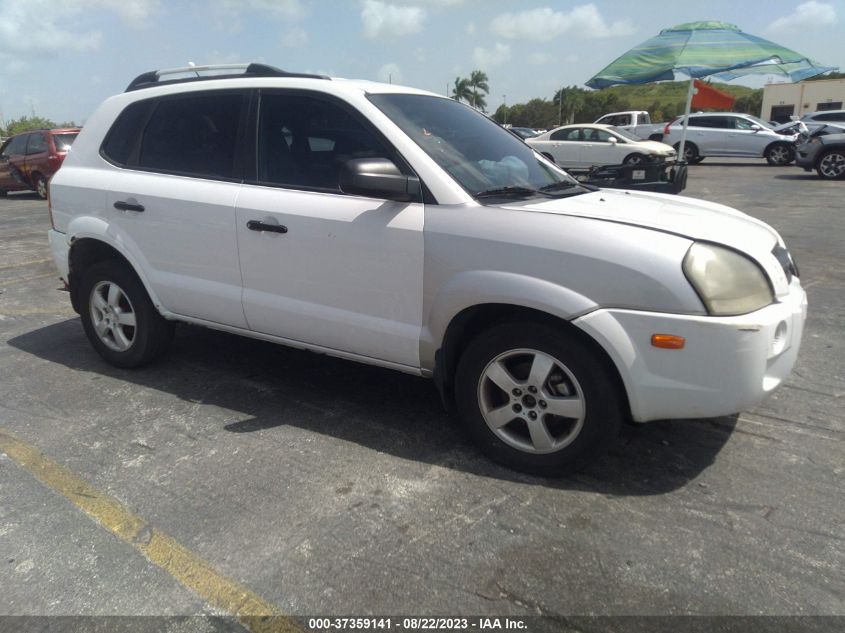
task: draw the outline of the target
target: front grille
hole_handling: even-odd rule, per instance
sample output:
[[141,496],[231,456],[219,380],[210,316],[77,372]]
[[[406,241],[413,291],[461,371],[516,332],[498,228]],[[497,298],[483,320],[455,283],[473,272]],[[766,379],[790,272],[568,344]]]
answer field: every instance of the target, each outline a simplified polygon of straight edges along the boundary
[[781,265],[785,273],[788,282],[791,282],[793,276],[800,277],[800,275],[796,264],[789,251],[785,248],[778,245],[772,251],[772,253]]

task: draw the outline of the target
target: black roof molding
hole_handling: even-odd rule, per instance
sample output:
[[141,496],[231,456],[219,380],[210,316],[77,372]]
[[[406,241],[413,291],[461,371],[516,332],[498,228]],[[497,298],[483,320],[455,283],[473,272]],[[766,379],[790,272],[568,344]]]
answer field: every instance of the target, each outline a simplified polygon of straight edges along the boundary
[[[249,64],[228,64],[193,66],[150,71],[140,74],[130,83],[125,92],[132,91],[164,85],[218,79],[269,77],[307,78],[328,80],[331,78],[321,75],[289,72],[265,64],[251,63]],[[228,71],[240,70],[243,72],[203,75],[199,72],[216,71]],[[193,73],[197,76],[181,77],[174,79],[161,79],[168,75],[181,75]]]

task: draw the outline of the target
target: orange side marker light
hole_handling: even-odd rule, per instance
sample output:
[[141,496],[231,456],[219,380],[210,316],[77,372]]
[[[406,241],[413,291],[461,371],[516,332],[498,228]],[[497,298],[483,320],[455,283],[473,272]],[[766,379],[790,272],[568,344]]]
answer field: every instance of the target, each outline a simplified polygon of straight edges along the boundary
[[653,334],[651,338],[651,344],[656,347],[664,349],[683,349],[685,345],[685,338],[678,336],[667,334]]

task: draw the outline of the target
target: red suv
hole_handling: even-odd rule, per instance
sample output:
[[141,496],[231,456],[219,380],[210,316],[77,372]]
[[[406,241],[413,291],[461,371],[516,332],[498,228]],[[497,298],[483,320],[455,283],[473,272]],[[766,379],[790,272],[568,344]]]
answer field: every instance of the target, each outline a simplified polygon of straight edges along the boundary
[[70,147],[80,130],[76,128],[30,131],[13,136],[5,141],[0,148],[0,196],[5,196],[8,191],[34,190],[40,198],[47,199],[47,184],[49,179],[60,167]]

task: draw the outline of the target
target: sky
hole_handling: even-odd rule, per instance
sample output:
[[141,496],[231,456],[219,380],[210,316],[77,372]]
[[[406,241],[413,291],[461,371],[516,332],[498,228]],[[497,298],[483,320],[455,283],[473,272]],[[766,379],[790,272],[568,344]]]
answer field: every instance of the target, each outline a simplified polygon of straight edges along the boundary
[[774,41],[828,65],[845,70],[845,0],[595,0],[591,1],[443,0],[0,0],[0,123],[34,113],[59,122],[83,122],[105,97],[121,92],[136,75],[150,70],[208,63],[263,62],[286,70],[397,83],[444,94],[458,76],[467,77],[474,68],[485,71],[489,78],[488,110],[538,97],[549,99],[560,86],[581,85],[622,53],[668,27],[689,21],[718,20],[735,24],[745,31]]

